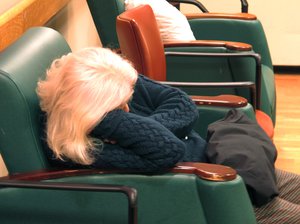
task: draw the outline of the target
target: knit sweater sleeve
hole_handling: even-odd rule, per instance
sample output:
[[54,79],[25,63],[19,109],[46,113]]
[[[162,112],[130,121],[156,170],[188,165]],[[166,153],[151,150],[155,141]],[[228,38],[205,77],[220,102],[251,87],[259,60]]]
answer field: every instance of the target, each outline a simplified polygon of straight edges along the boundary
[[105,118],[93,131],[93,135],[101,138],[116,141],[116,144],[105,144],[101,151],[95,155],[95,161],[93,166],[97,168],[112,168],[131,169],[143,171],[155,171],[174,166],[183,156],[186,147],[183,142],[179,140],[176,136],[163,126],[154,120],[131,113],[127,113],[122,110],[114,110],[108,114]]
[[192,129],[199,116],[197,108],[195,104],[186,93],[177,88],[172,87],[165,85],[160,84],[149,79],[145,77],[141,76],[140,79],[142,82],[144,87],[147,91],[150,99],[155,109],[154,110],[150,117],[160,123],[168,129],[178,137],[181,138],[185,137]]

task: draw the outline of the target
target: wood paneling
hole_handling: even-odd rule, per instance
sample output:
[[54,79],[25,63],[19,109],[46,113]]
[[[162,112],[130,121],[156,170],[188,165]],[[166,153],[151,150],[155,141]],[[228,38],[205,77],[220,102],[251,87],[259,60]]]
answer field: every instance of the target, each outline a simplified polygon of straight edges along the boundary
[[10,9],[0,16],[0,50],[2,50],[18,38],[29,28],[35,26],[42,26],[67,4],[71,0],[23,0],[15,6]]
[[300,75],[276,75],[277,101],[277,120],[275,129],[274,142],[278,150],[278,158],[276,163],[276,167],[285,170],[293,172],[300,174]]

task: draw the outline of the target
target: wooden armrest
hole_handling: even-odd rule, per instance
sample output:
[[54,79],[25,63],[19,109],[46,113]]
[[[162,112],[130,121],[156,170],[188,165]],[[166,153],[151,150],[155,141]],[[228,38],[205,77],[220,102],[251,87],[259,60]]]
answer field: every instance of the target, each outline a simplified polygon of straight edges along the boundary
[[[164,81],[160,81],[161,84],[177,87],[182,88],[196,87],[197,88],[226,88],[230,87],[230,88],[234,87],[239,88],[248,88],[251,96],[251,100],[250,103],[255,111],[257,107],[257,101],[256,84],[252,82],[178,82]],[[218,96],[191,96],[194,102],[198,105],[210,105],[215,106],[219,105],[226,106],[226,105],[234,107],[236,104],[236,107],[240,107],[245,106],[248,102],[247,100],[242,97],[233,95],[222,95]],[[215,100],[215,104],[209,102],[212,100]],[[233,102],[226,102],[226,100],[231,101]],[[232,105],[229,104],[232,103]],[[207,97],[206,99],[204,98]]]
[[53,179],[60,178],[76,176],[85,175],[101,174],[109,172],[95,169],[76,169],[64,170],[50,169],[48,170],[44,169],[46,170],[41,170],[30,172],[5,176],[0,178],[0,182],[2,180],[18,180],[33,181],[37,181]]
[[187,19],[204,19],[208,18],[225,19],[229,19],[246,20],[257,20],[257,18],[255,15],[247,13],[187,13],[185,15]]
[[178,173],[193,174],[198,176],[199,178],[212,181],[229,181],[233,180],[237,177],[237,173],[236,170],[235,170],[230,167],[221,165],[205,163],[184,162],[180,163],[178,163],[176,167],[174,167],[171,171],[174,173]]
[[45,25],[48,21],[64,7],[71,1],[69,0],[46,0],[42,1],[36,0],[26,0],[22,1],[18,1],[16,5],[5,12],[0,16],[0,34],[1,38],[0,43],[0,50],[4,49],[20,37],[28,28],[37,26],[41,26]]
[[[87,175],[104,174],[110,174],[114,173],[118,174],[127,173],[135,173],[139,174],[141,172],[136,172],[113,170],[88,169],[87,169],[75,169],[71,170],[42,170],[20,174],[15,174],[6,176],[0,178],[0,181],[37,181],[68,177],[77,176]],[[228,181],[232,180],[236,178],[236,171],[229,167],[221,165],[203,163],[185,162],[181,162],[183,163],[178,163],[175,167],[170,170],[173,173],[179,173],[194,174],[205,180],[218,181]]]
[[189,97],[194,101],[196,105],[200,105],[217,106],[229,107],[236,108],[243,107],[247,105],[248,103],[247,99],[244,98],[240,96],[232,95],[228,95],[208,96],[196,96],[194,95]]
[[195,40],[191,41],[180,41],[164,42],[164,46],[165,48],[172,47],[224,47],[231,50],[244,51],[248,51],[252,50],[252,46],[250,44],[239,42],[226,41],[208,40]]

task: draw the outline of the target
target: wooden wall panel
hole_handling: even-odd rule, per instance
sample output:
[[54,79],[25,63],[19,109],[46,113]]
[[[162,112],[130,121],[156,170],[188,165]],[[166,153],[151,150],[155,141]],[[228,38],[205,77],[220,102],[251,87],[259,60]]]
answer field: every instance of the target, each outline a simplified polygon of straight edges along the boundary
[[10,9],[1,15],[0,16],[0,51],[9,45],[21,36],[28,28],[36,26],[42,26],[67,4],[71,0],[23,0],[15,6]]

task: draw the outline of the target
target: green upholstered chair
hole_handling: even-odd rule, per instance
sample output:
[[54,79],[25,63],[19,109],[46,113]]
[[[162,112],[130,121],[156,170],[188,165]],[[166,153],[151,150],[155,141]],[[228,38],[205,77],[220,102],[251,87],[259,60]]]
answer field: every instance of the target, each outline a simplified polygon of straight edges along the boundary
[[42,147],[40,114],[39,102],[35,91],[38,80],[43,78],[46,70],[53,59],[70,52],[70,48],[62,36],[57,32],[49,28],[37,27],[29,30],[17,41],[0,53],[0,151],[10,176],[0,178],[0,222],[8,224],[17,223],[52,223],[86,223],[119,224],[130,223],[151,224],[155,223],[172,224],[193,224],[204,223],[225,224],[256,223],[252,206],[242,179],[232,168],[210,164],[192,163],[184,163],[164,172],[155,174],[131,173],[123,171],[93,170],[64,170],[51,168]]
[[[149,5],[143,5],[124,12],[117,17],[116,23],[118,38],[120,44],[120,48],[125,57],[131,61],[139,73],[146,75],[155,80],[168,80],[166,61],[170,57],[176,61],[176,66],[185,68],[184,76],[177,81],[183,81],[180,85],[177,82],[176,85],[182,88],[191,95],[195,95],[204,94],[198,90],[204,89],[206,95],[213,88],[214,95],[224,93],[229,94],[238,94],[242,95],[242,92],[249,82],[235,82],[235,80],[228,82],[224,79],[220,82],[197,82],[196,75],[202,76],[194,72],[200,72],[194,68],[198,66],[197,62],[204,56],[224,56],[224,53],[205,53],[206,54],[195,52],[191,53],[178,51],[176,52],[165,52],[164,47],[171,47],[175,46],[176,49],[185,48],[191,46],[199,48],[203,48],[210,46],[211,42],[200,42],[196,41],[183,43],[172,43],[163,45],[153,11]],[[271,139],[273,135],[273,126],[272,121],[268,115],[259,110],[261,108],[256,108],[256,119],[263,129],[266,131]],[[242,55],[246,57],[251,56],[255,57],[256,55],[250,52],[244,52],[242,47],[248,48],[244,43],[240,48],[239,43],[223,42],[219,41],[219,46],[226,48],[236,48],[239,53],[225,53],[227,57],[231,56],[238,57]],[[204,115],[200,117],[199,130],[206,121],[206,128],[209,123],[214,122],[210,118],[211,113],[207,113],[207,117]],[[205,109],[200,107],[199,114]],[[259,98],[252,95],[251,99]],[[190,60],[183,60],[188,56]],[[237,68],[240,64],[235,64],[237,65],[233,70]],[[195,76],[189,76],[193,72]],[[247,68],[247,64],[242,65]],[[209,65],[213,68],[213,64]],[[167,84],[173,84],[169,82]],[[204,130],[199,133],[203,133]]]
[[[254,15],[246,13],[212,13],[206,12],[186,15],[195,36],[197,40],[216,40],[247,43],[252,46],[252,51],[261,55],[261,71],[262,75],[260,103],[260,109],[270,116],[275,126],[276,118],[276,94],[273,67],[267,40],[261,23]],[[167,80],[182,81],[222,81],[230,79],[237,81],[244,81],[246,80],[255,81],[255,63],[252,59],[246,58],[241,59],[204,57],[201,59],[187,59],[190,60],[196,60],[198,65],[193,72],[189,71],[189,75],[185,75],[186,66],[182,66],[181,62],[185,62],[187,58],[169,58],[167,61]],[[124,0],[113,0],[109,1],[103,0],[87,0],[88,5],[103,46],[115,49],[119,52],[119,44],[116,32],[116,17],[125,10]],[[232,50],[221,47],[217,48],[218,44],[216,43],[217,46],[198,49],[196,46],[177,49],[179,48],[169,46],[165,51],[185,51],[216,52],[223,53],[232,52]],[[242,0],[242,11],[246,12],[248,6],[247,1]],[[216,94],[216,90],[203,92],[204,95]],[[186,3],[194,3],[197,1],[191,0],[181,0]],[[171,0],[168,2],[181,2],[178,0]],[[235,91],[230,93],[237,94]],[[212,42],[210,46],[214,46]],[[246,98],[248,97],[243,93]],[[252,63],[252,66],[248,65]]]
[[[262,71],[262,86],[261,103],[262,110],[271,116],[274,124],[276,119],[276,93],[272,60],[268,44],[267,38],[265,34],[263,26],[260,21],[255,15],[247,13],[248,11],[248,4],[246,0],[241,0],[242,13],[212,13],[207,10],[204,13],[199,5],[199,13],[185,14],[188,20],[195,37],[199,40],[213,40],[232,41],[248,43],[252,45],[253,51],[261,55]],[[195,5],[196,0],[167,0],[170,2],[181,2]]]

